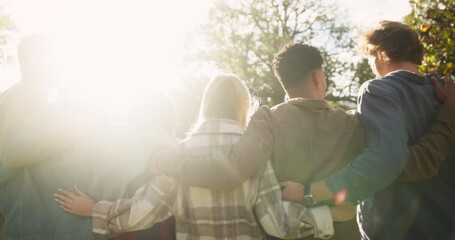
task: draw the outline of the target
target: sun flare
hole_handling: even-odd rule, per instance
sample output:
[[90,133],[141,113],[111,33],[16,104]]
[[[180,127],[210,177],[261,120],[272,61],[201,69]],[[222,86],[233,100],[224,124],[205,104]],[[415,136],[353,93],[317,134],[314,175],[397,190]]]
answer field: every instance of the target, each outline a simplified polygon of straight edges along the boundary
[[109,1],[105,0],[93,1],[86,0],[78,1],[65,0],[61,1],[49,0],[39,1],[23,0],[1,2],[17,25],[21,36],[37,33],[41,33],[51,36],[56,44],[59,74],[64,89],[60,92],[83,104],[91,104],[105,107],[118,112],[125,112],[138,98],[153,92],[164,93],[181,85],[182,60],[183,56],[185,35],[194,28],[197,24],[205,19],[210,2],[209,0],[200,1],[196,4],[185,1],[171,2],[128,1]]

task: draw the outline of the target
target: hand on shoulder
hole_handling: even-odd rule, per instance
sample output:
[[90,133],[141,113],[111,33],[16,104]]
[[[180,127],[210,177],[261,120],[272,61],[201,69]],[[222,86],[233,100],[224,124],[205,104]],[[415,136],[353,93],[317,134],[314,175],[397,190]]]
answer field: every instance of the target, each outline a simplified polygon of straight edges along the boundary
[[455,107],[455,84],[454,80],[449,77],[446,77],[442,78],[444,84],[442,86],[439,82],[435,77],[431,77],[431,81],[432,81],[434,87],[434,91],[436,96],[443,104],[448,106]]

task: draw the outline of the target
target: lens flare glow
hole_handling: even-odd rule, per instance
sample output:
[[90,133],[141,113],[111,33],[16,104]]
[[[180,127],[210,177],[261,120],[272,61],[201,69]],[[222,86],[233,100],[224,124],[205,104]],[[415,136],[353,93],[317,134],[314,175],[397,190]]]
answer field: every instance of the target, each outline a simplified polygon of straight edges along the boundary
[[100,105],[122,112],[132,104],[137,96],[141,96],[150,92],[165,92],[178,87],[182,84],[182,61],[184,50],[184,42],[186,34],[194,29],[197,24],[205,20],[211,0],[203,0],[196,3],[182,0],[169,2],[163,1],[120,0],[116,1],[102,0],[93,1],[87,0],[76,1],[64,0],[45,0],[41,1],[25,0],[0,2],[0,4],[16,24],[19,30],[19,34],[23,36],[36,33],[43,33],[50,36],[55,40],[60,69],[59,75],[63,82],[64,94],[84,104]]

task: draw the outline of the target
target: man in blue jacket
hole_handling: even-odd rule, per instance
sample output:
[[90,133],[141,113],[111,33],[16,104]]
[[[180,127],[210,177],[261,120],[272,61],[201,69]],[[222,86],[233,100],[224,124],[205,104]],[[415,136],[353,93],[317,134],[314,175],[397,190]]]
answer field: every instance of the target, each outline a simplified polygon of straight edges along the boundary
[[[363,152],[343,169],[324,180],[313,184],[309,187],[314,198],[319,202],[336,197],[345,191],[347,199],[352,202],[360,202],[358,209],[358,221],[363,239],[454,239],[455,233],[455,149],[450,149],[447,158],[436,176],[425,181],[413,182],[396,180],[398,176],[405,168],[409,154],[408,145],[416,143],[429,127],[440,105],[436,98],[429,80],[429,76],[420,72],[418,67],[423,61],[423,47],[416,32],[406,25],[398,22],[384,21],[363,36],[365,41],[364,52],[368,57],[370,65],[377,78],[366,82],[361,87],[358,105],[361,123],[366,132],[367,146]],[[450,87],[455,87],[451,80],[446,80]]]

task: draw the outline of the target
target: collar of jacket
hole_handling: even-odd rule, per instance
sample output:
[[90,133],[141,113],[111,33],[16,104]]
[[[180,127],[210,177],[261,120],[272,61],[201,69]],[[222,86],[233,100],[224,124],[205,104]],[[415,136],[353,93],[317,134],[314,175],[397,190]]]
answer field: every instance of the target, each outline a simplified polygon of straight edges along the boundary
[[324,100],[320,100],[304,98],[295,98],[288,100],[286,103],[295,105],[307,107],[312,108],[331,108],[331,107],[328,102]]
[[245,131],[241,124],[237,121],[232,120],[228,119],[210,119],[203,122],[202,122],[198,128],[192,135],[209,134],[230,134],[243,135],[244,131]]

